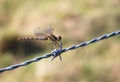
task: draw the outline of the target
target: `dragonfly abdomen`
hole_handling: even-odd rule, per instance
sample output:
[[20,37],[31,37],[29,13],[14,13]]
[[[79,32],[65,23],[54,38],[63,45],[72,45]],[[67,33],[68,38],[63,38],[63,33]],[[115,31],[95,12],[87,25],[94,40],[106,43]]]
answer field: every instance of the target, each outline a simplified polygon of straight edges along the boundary
[[35,37],[19,37],[18,40],[47,40],[48,38]]

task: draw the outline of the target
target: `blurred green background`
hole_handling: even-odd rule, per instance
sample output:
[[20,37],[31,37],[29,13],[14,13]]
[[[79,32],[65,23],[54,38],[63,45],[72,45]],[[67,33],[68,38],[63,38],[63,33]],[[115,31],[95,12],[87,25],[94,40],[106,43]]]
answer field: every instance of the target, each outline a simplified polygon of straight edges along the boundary
[[[33,31],[36,27],[40,26],[42,28],[47,27],[45,26],[51,25],[55,29],[54,32],[55,35],[61,35],[62,37],[63,47],[65,48],[75,44],[78,44],[82,42],[87,41],[91,39],[110,32],[120,30],[120,0],[0,0],[0,68],[2,68],[31,59],[49,53],[52,48],[47,45],[51,42],[47,41],[43,42],[43,41],[17,41],[18,36],[29,36],[33,35]],[[42,60],[20,68],[10,71],[5,72],[0,74],[0,82],[57,82],[120,82],[120,35],[89,45],[88,46],[64,53],[62,55],[64,61],[59,61],[58,57],[53,61],[49,63],[50,58]]]

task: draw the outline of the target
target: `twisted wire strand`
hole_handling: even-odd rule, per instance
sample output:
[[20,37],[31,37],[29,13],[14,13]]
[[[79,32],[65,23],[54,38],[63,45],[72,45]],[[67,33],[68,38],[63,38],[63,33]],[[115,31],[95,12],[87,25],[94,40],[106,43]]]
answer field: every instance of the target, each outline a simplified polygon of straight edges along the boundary
[[25,66],[34,62],[40,61],[41,60],[52,56],[53,57],[52,60],[56,58],[56,57],[61,55],[61,53],[66,52],[66,51],[75,49],[81,47],[87,46],[89,44],[97,42],[101,40],[106,39],[113,36],[120,34],[120,30],[107,34],[105,34],[99,37],[93,39],[89,41],[81,43],[80,44],[71,46],[72,47],[64,48],[62,50],[62,44],[61,42],[60,49],[56,50],[56,49],[51,52],[51,53],[43,55],[44,56],[37,57],[31,60],[26,61],[19,64],[12,65],[5,68],[0,68],[0,73],[10,70],[12,70],[22,66]]

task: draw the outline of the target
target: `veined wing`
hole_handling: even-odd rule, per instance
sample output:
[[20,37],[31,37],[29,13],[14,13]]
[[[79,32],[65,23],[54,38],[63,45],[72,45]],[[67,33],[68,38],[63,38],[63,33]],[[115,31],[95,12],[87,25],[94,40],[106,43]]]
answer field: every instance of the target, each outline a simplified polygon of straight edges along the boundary
[[34,31],[35,36],[43,37],[46,36],[41,30],[40,27],[37,27]]
[[50,35],[53,34],[54,29],[50,26],[48,27],[46,27],[48,28],[44,30],[44,32],[46,35]]

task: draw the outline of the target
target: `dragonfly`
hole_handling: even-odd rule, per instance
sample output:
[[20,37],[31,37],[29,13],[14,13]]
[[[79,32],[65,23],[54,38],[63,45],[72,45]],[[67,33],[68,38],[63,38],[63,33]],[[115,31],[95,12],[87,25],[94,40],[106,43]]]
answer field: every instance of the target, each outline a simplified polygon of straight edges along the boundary
[[[47,40],[51,41],[52,44],[55,49],[57,46],[57,48],[61,46],[61,42],[62,38],[61,36],[57,36],[53,34],[54,29],[51,27],[47,28],[43,31],[41,31],[40,27],[38,27],[34,30],[33,34],[34,32],[34,36],[20,36],[19,35],[18,40],[38,40],[47,41]],[[60,54],[59,57],[61,61],[62,59],[61,55]],[[55,58],[53,57],[51,61]]]

